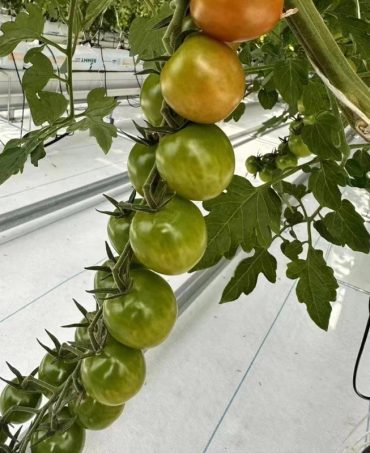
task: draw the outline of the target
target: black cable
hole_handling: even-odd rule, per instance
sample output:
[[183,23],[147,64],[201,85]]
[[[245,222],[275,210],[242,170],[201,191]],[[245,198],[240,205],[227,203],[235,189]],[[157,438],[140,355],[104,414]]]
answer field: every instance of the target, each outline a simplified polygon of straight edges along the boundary
[[101,57],[102,59],[104,74],[104,84],[106,93],[107,95],[107,74],[105,62],[103,52],[103,48],[100,46]]
[[68,133],[65,133],[56,137],[56,138],[52,140],[47,143],[44,144],[44,146],[45,148],[50,146],[58,142],[64,138],[68,136],[70,136],[73,134],[66,132]]
[[[136,69],[136,63],[134,55],[132,58],[134,67],[134,74],[139,88],[141,91],[141,84],[139,79],[138,76]],[[130,107],[135,108],[140,108],[140,101],[139,103],[135,105],[136,104],[131,103],[129,96],[126,96],[126,99]]]
[[141,85],[140,81],[137,74],[136,67],[137,66],[136,63],[134,55],[132,58],[133,60],[134,68],[134,72],[137,82],[138,85],[140,89],[142,88]]
[[364,333],[359,351],[357,357],[354,369],[353,378],[353,388],[356,394],[361,398],[366,400],[370,400],[370,396],[367,396],[358,391],[357,386],[357,378],[358,370],[361,359],[366,342],[369,334],[370,326],[370,297],[369,300],[369,316]]
[[126,99],[129,106],[133,108],[140,108],[141,106],[140,102],[136,103],[137,104],[132,103],[130,97],[128,96],[126,96]]
[[22,139],[23,133],[24,122],[25,106],[25,95],[23,87],[22,82],[17,66],[13,52],[11,54],[14,65],[17,75],[22,91],[22,112],[21,121],[20,136]]

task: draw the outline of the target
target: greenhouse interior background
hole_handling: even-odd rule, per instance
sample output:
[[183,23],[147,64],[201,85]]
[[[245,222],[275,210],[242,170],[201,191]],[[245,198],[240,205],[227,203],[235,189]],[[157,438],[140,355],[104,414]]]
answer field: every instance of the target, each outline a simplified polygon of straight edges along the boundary
[[[260,274],[255,291],[231,303],[219,304],[221,294],[241,260],[252,255],[239,248],[234,258],[221,260],[212,268],[180,275],[162,275],[174,290],[179,311],[177,323],[166,341],[158,347],[145,351],[146,381],[138,395],[126,404],[121,417],[105,430],[87,431],[84,452],[93,453],[363,453],[370,444],[370,403],[356,396],[352,384],[353,370],[369,315],[370,279],[370,256],[329,242],[313,229],[312,240],[315,248],[322,251],[338,282],[337,294],[326,333],[313,323],[296,293],[297,281],[286,277],[287,258],[275,241],[270,250],[277,260],[277,276],[274,285]],[[105,30],[86,42],[80,37],[73,58],[73,88],[75,112],[82,115],[87,107],[87,96],[91,89],[102,88],[119,103],[103,121],[118,128],[109,153],[105,153],[88,130],[72,132],[64,129],[48,140],[45,157],[35,166],[28,160],[22,172],[9,178],[0,186],[0,376],[8,380],[14,378],[6,362],[29,374],[46,355],[35,339],[50,346],[51,342],[45,328],[63,342],[73,341],[72,330],[60,326],[78,323],[81,317],[73,298],[90,312],[96,310],[94,296],[86,291],[94,289],[94,272],[84,268],[101,266],[107,258],[106,251],[108,211],[114,210],[108,198],[127,201],[133,191],[126,166],[138,125],[144,127],[148,124],[141,108],[140,91],[146,78],[145,63],[139,61],[118,33]],[[263,108],[255,92],[244,98],[245,112],[238,121],[221,121],[217,124],[230,140],[235,152],[235,174],[247,179],[256,187],[265,183],[246,171],[245,162],[248,157],[271,153],[289,133],[292,117],[261,130],[261,125],[285,113],[284,101],[280,98],[271,109]],[[29,65],[24,62],[25,54],[39,45],[38,41],[24,40],[9,55],[0,57],[0,153],[11,139],[17,140],[37,129],[21,81]],[[342,194],[365,220],[365,227],[370,231],[370,193],[359,187],[341,187]],[[64,47],[68,40],[68,27],[63,22],[46,20],[44,36]],[[357,377],[357,385],[361,392],[370,393],[369,345],[365,346]],[[65,55],[48,44],[41,50],[59,76],[65,72]],[[68,90],[56,76],[48,84],[49,91],[68,95]],[[364,141],[350,126],[345,129],[348,144],[360,146]],[[307,185],[308,173],[302,172],[286,177],[289,183]],[[0,24],[15,20],[5,4],[0,11]],[[314,195],[306,196],[306,209],[311,216],[317,207]],[[200,201],[194,201],[202,213],[208,214]],[[81,450],[35,450],[75,453]],[[305,232],[306,224],[296,226],[296,232]],[[253,83],[253,75],[246,74],[247,83]]]

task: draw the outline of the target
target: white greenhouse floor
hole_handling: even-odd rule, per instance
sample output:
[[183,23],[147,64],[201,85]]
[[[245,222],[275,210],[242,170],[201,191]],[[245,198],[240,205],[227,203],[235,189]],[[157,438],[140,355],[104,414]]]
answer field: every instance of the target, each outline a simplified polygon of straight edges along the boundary
[[[338,301],[334,306],[329,330],[326,334],[312,324],[303,305],[297,302],[294,282],[285,277],[284,260],[277,245],[274,250],[280,264],[278,282],[273,286],[261,277],[254,293],[230,304],[218,305],[219,295],[238,261],[234,260],[208,285],[179,319],[174,332],[163,345],[146,353],[148,373],[145,388],[127,405],[122,418],[108,430],[88,433],[85,452],[93,453],[343,453],[346,447],[354,444],[366,431],[366,421],[346,440],[370,409],[368,403],[356,397],[352,389],[352,370],[368,315],[368,301],[370,293],[369,256],[332,246],[316,236],[317,246],[324,251],[340,282]],[[14,234],[10,231],[0,232],[0,335],[1,349],[0,376],[9,377],[4,360],[27,372],[34,368],[44,354],[34,338],[46,341],[45,327],[63,339],[71,338],[70,333],[58,326],[78,321],[80,317],[72,302],[72,297],[87,305],[93,300],[83,291],[92,287],[92,276],[82,268],[103,261],[106,219],[93,208],[106,209],[107,203],[97,196],[93,205],[79,204],[72,210],[66,209],[30,229],[26,224]],[[52,154],[36,169],[27,166],[24,175],[15,177],[0,188],[0,214],[119,173],[124,168],[130,144],[126,139],[116,139],[112,152],[106,156],[85,135],[76,135],[53,146]],[[271,150],[284,131],[277,131],[236,148],[238,172],[244,174],[244,161],[249,154]],[[241,125],[227,125],[224,130],[231,135],[260,122],[263,115],[253,104]],[[369,198],[356,189],[345,194],[370,221]],[[365,392],[370,392],[369,352],[366,348],[358,383]],[[187,281],[187,275],[168,279],[176,290]],[[127,196],[126,189],[117,188],[114,196]]]

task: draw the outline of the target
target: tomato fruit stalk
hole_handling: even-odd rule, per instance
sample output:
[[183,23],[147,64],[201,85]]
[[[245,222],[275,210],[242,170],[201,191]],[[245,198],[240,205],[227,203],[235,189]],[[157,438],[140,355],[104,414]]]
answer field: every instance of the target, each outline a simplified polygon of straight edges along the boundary
[[[109,290],[115,287],[115,282],[111,272],[105,272],[104,270],[100,270],[95,273],[94,282],[94,289],[104,290],[105,289]],[[106,294],[96,294],[96,299],[100,305],[105,301]],[[103,263],[102,267],[110,267],[114,264],[111,260],[108,260]],[[125,238],[119,240],[122,242]]]
[[[40,440],[44,438],[46,432],[43,430],[36,431],[33,435],[31,441],[31,453],[82,453],[85,442],[85,430],[76,422],[64,432],[56,432],[49,437],[46,438],[40,442]],[[63,424],[70,420],[71,416],[67,409],[63,409],[58,418],[59,423]],[[43,425],[50,422],[49,417],[45,416],[42,421]]]

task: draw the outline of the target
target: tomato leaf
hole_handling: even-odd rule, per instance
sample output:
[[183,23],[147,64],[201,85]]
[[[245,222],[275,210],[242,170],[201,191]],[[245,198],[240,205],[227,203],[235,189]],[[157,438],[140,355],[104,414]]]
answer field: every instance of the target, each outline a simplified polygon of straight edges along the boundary
[[331,243],[335,245],[341,245],[341,241],[332,236],[326,227],[325,223],[321,220],[318,220],[313,223],[314,227],[319,234],[326,240]]
[[302,138],[305,143],[313,153],[323,159],[336,160],[341,160],[342,154],[341,148],[342,144],[341,135],[341,130],[342,126],[337,120],[336,116],[329,112],[322,112],[316,116],[316,120],[314,124],[305,126],[302,132]]
[[339,209],[335,212],[328,213],[323,220],[325,226],[328,231],[342,246],[347,245],[353,250],[365,253],[369,253],[370,249],[370,236],[364,224],[364,220],[361,215],[357,213],[355,208],[352,203],[347,200],[343,200]]
[[21,41],[31,39],[40,39],[42,34],[45,22],[42,11],[38,6],[31,2],[26,9],[27,12],[20,12],[14,21],[10,22],[5,22],[0,29],[4,33],[0,37],[0,58],[9,55]]
[[106,10],[113,2],[113,0],[89,0],[87,9],[85,15],[84,25],[85,29],[87,29],[93,24],[94,20]]
[[304,217],[302,213],[298,210],[298,207],[290,206],[292,207],[287,207],[284,211],[284,216],[288,224],[293,226],[294,225],[301,223],[304,221]]
[[365,147],[364,149],[356,151],[352,158],[347,161],[346,165],[346,169],[350,176],[355,177],[353,178],[360,177],[364,177],[370,170],[370,157],[369,152]]
[[40,125],[46,122],[53,123],[64,114],[68,106],[68,102],[65,96],[60,93],[41,91],[38,93],[26,90],[25,93],[32,115],[33,121],[36,125]]
[[248,251],[257,246],[268,249],[272,238],[272,231],[278,232],[280,228],[281,202],[275,191],[265,186],[255,187],[247,180],[239,176],[234,176],[233,180],[226,192],[214,199],[204,203],[204,208],[211,213],[206,218],[208,234],[208,246],[205,254],[201,261],[193,270],[197,270],[210,267],[217,263],[222,257],[232,257],[240,245]]
[[31,152],[30,157],[31,155],[31,162],[34,166],[38,167],[38,162],[45,157],[46,157],[46,152],[43,143],[41,143]]
[[282,187],[283,193],[290,195],[294,197],[298,200],[300,200],[309,193],[305,185],[301,184],[298,185],[290,183],[286,181],[282,181]]
[[112,139],[117,136],[117,130],[114,125],[104,121],[104,117],[110,115],[118,104],[118,102],[112,97],[108,97],[104,88],[95,88],[88,94],[87,99],[88,107],[84,113],[86,117],[78,122],[69,127],[69,131],[82,130],[90,130],[90,135],[95,137],[99,145],[106,154],[108,152],[112,144]]
[[341,193],[338,186],[346,186],[346,175],[344,170],[336,162],[332,161],[322,160],[320,169],[314,168],[309,179],[309,187],[316,199],[322,206],[330,208],[334,210],[339,209],[341,202]]
[[370,148],[366,147],[362,149],[357,151],[352,158],[347,161],[346,166],[347,173],[354,179],[350,179],[350,185],[354,187],[364,188],[370,191],[370,178],[367,176],[370,171],[370,160],[369,149]]
[[8,142],[5,147],[3,151],[0,155],[0,184],[6,181],[11,176],[23,171],[28,155],[26,150],[20,146],[20,140],[14,139]]
[[243,102],[241,102],[238,106],[232,113],[229,117],[224,120],[226,122],[233,120],[236,122],[238,122],[244,114],[246,109],[246,104]]
[[284,241],[281,245],[281,250],[283,254],[292,260],[297,260],[299,255],[303,252],[303,247],[302,243],[298,240],[295,240],[291,242],[287,241]]
[[308,312],[312,320],[322,329],[327,330],[332,309],[330,302],[336,301],[336,291],[338,284],[334,276],[334,271],[325,263],[322,250],[316,250],[310,247],[307,256],[307,260],[296,260],[288,264],[287,274],[288,278],[295,279],[299,279],[296,290],[297,295],[299,302],[306,304]]
[[355,44],[356,49],[357,53],[361,55],[363,59],[368,59],[370,54],[370,27],[368,22],[364,20],[353,17],[340,17],[340,23],[343,33],[347,36],[351,36]]
[[327,93],[326,89],[322,82],[310,81],[307,86],[304,87],[302,99],[304,107],[304,111],[305,115],[311,115],[330,110],[330,100]]
[[304,86],[308,83],[308,71],[307,64],[304,60],[298,59],[289,59],[280,61],[274,66],[274,81],[277,89],[283,98],[289,105],[290,109],[294,114],[297,110],[297,104],[302,95]]
[[54,76],[54,72],[52,64],[48,57],[45,56],[42,52],[44,46],[36,48],[30,49],[26,54],[24,58],[24,63],[32,63],[32,66],[25,71],[22,81],[23,88],[26,90],[31,90],[34,92],[38,92],[42,90],[46,85],[50,79]]
[[43,139],[40,133],[48,128],[44,128],[44,129],[32,131],[24,135],[23,139],[11,139],[5,146],[2,153],[0,155],[0,185],[13,175],[23,171],[26,162],[29,155],[31,155],[31,160],[34,166],[39,160],[46,156],[43,150]]
[[42,91],[49,81],[54,75],[53,67],[50,60],[42,52],[44,46],[34,48],[27,52],[24,59],[26,63],[32,63],[32,66],[25,71],[23,78],[22,83],[35,125],[40,125],[46,122],[53,123],[64,114],[68,106],[68,102],[63,94],[54,92]]
[[[155,29],[156,25],[163,19],[167,18],[173,12],[167,2],[163,6],[155,17],[150,18],[146,17],[138,17],[132,22],[129,33],[129,41],[132,55],[138,55],[140,59],[148,59],[159,55],[163,55],[165,52],[162,39],[166,29]],[[144,29],[146,33],[142,33]]]
[[274,90],[272,91],[268,91],[264,89],[261,89],[258,93],[258,98],[261,105],[264,109],[269,110],[273,108],[276,104],[278,101],[278,92]]
[[242,293],[249,295],[255,288],[260,274],[264,275],[269,282],[276,283],[276,278],[277,260],[266,250],[257,248],[254,255],[242,261],[238,266],[233,277],[225,288],[221,299],[221,303],[233,301],[238,299]]

